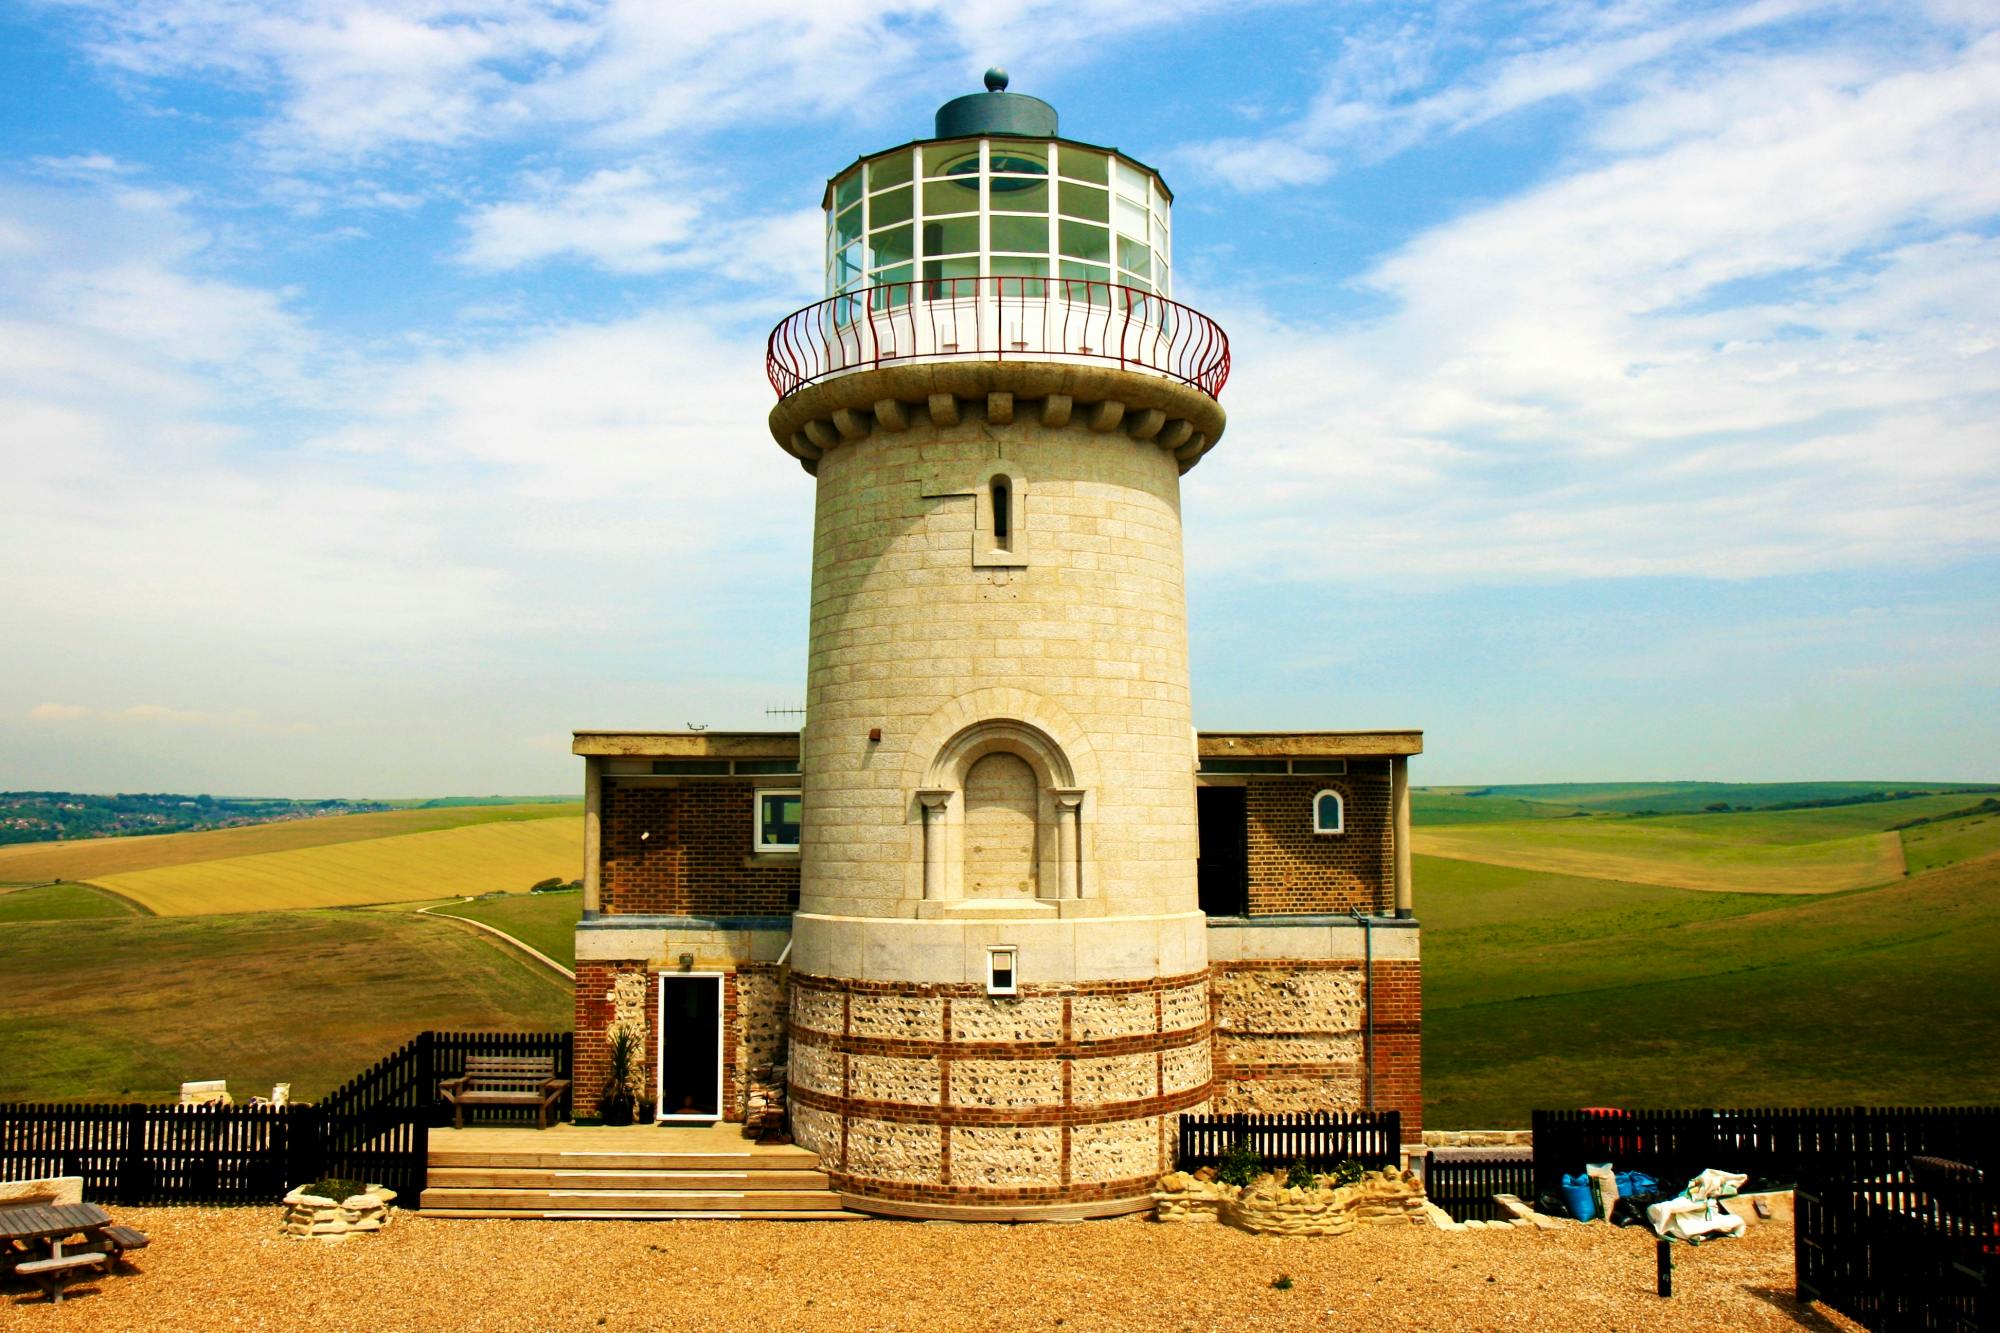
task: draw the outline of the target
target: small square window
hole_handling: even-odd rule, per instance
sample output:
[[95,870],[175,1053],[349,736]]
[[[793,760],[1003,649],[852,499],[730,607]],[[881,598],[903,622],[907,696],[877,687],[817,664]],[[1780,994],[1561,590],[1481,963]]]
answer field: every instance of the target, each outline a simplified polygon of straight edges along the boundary
[[755,851],[760,852],[795,852],[799,850],[801,823],[801,793],[795,790],[766,790],[756,792]]
[[987,975],[986,990],[989,995],[1013,995],[1018,993],[1017,978],[1017,946],[994,946],[987,949]]

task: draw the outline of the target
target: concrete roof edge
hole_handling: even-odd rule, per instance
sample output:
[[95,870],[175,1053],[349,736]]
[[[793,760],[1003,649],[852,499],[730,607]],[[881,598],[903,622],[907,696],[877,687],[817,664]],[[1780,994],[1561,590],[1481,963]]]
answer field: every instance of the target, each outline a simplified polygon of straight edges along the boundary
[[1369,755],[1407,756],[1423,753],[1423,730],[1410,728],[1351,730],[1197,730],[1198,748],[1203,755],[1250,757]]
[[798,754],[799,735],[798,731],[663,731],[580,729],[573,732],[572,754],[587,756],[676,757],[794,757]]

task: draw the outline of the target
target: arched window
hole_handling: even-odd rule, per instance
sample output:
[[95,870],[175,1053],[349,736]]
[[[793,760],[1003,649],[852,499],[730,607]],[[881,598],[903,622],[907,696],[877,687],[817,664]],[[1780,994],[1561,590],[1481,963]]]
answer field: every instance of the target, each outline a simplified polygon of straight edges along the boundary
[[1344,802],[1340,792],[1329,789],[1318,792],[1313,801],[1313,832],[1321,835],[1340,834],[1344,832]]

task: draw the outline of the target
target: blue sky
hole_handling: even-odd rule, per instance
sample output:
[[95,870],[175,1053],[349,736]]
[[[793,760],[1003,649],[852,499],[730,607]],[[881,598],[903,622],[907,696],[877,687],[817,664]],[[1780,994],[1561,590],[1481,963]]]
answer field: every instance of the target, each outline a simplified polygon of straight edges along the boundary
[[2000,692],[2000,17],[1989,3],[1202,3],[1190,0],[702,6],[513,0],[288,6],[259,0],[14,1],[0,26],[0,787],[386,795],[573,790],[570,727],[760,726],[801,699],[811,484],[765,433],[764,334],[818,291],[820,185],[857,154],[928,133],[931,112],[997,62],[1062,112],[1064,131],[1156,164],[1176,191],[1176,296],[1221,319],[1235,345],[1228,437],[1184,483],[1197,721],[1213,727],[1425,727],[1421,781],[1995,777]]

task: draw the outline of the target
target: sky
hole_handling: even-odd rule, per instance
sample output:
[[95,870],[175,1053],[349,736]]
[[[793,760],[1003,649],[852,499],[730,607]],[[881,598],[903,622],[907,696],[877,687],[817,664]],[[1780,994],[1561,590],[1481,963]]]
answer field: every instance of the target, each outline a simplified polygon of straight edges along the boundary
[[1158,168],[1175,191],[1175,296],[1221,321],[1233,340],[1227,437],[1183,481],[1196,724],[1214,728],[1424,728],[1416,782],[2000,778],[2000,12],[1987,0],[1259,4],[1249,0],[889,0],[701,5],[623,0],[130,0],[0,0],[0,788],[383,796],[576,791],[572,728],[779,727],[802,702],[813,482],[769,439],[762,342],[774,322],[820,295],[820,189],[856,155],[929,134],[932,111],[996,64],[1060,111],[1066,136],[1116,146]]

